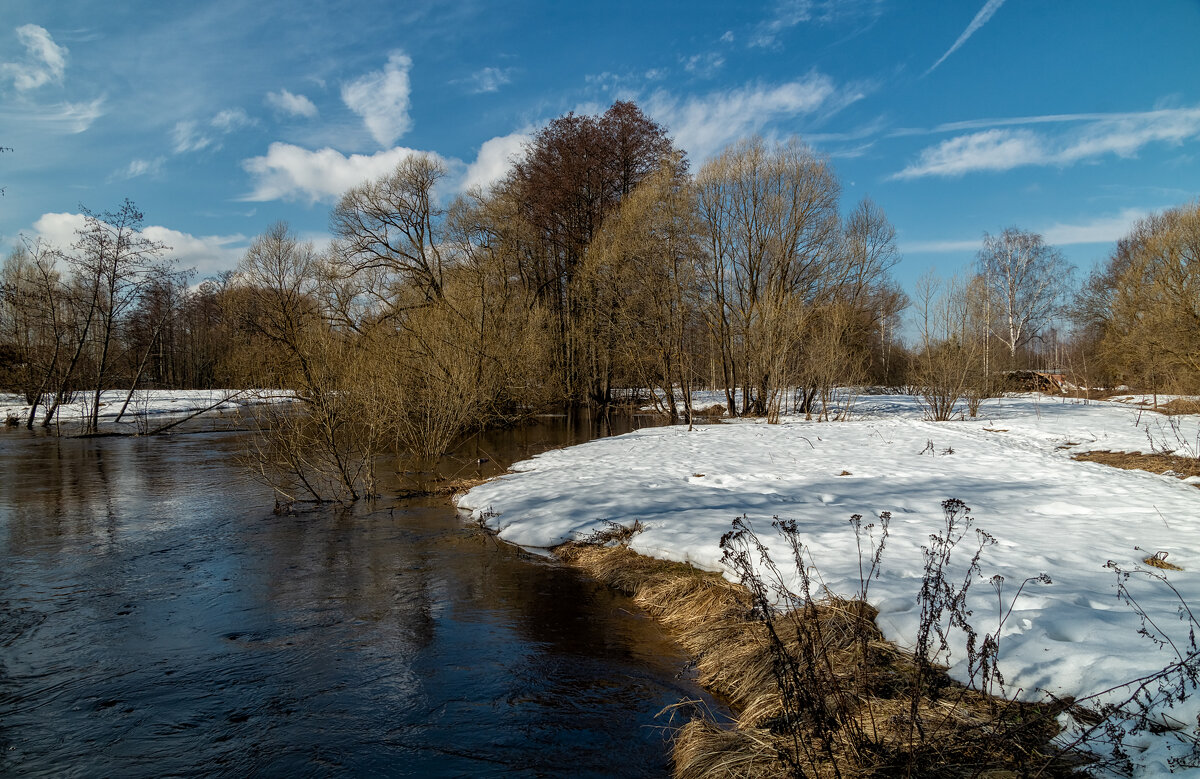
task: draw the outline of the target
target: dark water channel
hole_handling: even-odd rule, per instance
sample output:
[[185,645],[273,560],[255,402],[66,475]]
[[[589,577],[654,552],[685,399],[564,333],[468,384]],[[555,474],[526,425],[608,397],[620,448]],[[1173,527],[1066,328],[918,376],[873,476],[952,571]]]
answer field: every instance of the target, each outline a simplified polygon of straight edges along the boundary
[[[702,694],[688,679],[678,650],[627,599],[566,570],[466,528],[444,499],[386,500],[344,514],[323,509],[276,517],[271,494],[234,463],[239,433],[196,433],[153,438],[56,439],[0,432],[0,774],[28,776],[325,776],[663,776],[669,771],[661,707]],[[593,436],[596,428],[559,419],[474,441],[445,466],[464,475],[484,474],[534,451]]]

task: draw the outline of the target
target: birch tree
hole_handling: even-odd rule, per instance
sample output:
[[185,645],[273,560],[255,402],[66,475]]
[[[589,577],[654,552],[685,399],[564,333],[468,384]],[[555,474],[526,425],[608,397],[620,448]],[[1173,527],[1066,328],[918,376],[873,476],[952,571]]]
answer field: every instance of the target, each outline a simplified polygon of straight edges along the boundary
[[979,272],[988,291],[989,309],[986,314],[988,331],[1008,347],[1010,360],[1015,361],[1017,351],[1030,343],[1059,311],[1070,281],[1071,267],[1059,250],[1045,243],[1040,234],[1009,227],[998,237],[985,233],[983,246],[978,255]]

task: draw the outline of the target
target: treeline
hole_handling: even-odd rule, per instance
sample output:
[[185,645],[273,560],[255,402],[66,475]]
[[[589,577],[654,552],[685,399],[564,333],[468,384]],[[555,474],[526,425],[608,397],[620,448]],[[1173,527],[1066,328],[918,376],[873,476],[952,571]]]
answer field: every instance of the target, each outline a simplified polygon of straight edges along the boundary
[[74,391],[101,387],[250,385],[287,386],[317,398],[338,371],[388,369],[395,394],[427,421],[443,406],[454,410],[442,440],[465,427],[509,418],[551,404],[609,406],[624,387],[657,388],[670,415],[687,419],[691,388],[724,388],[733,414],[777,414],[788,387],[805,387],[797,401],[806,408],[837,384],[891,381],[888,346],[905,299],[888,274],[898,258],[892,228],[879,208],[866,200],[846,216],[839,213],[840,184],[828,163],[799,143],[771,144],[757,138],[736,144],[694,174],[663,128],[630,103],[617,103],[601,116],[561,116],[536,135],[506,178],[486,192],[470,192],[443,206],[436,191],[447,172],[434,156],[410,156],[390,174],[347,191],[330,215],[333,246],[319,253],[278,224],[256,239],[236,271],[192,289],[162,261],[168,251],[140,235],[142,215],[128,202],[118,212],[87,216],[87,227],[70,250],[31,244],[10,255],[4,269],[5,384],[42,403],[42,416]]
[[1200,393],[1200,201],[1142,219],[1118,245],[1108,260],[1093,272],[1083,285],[1069,312],[1077,327],[1072,359],[1073,367],[1080,378],[1101,386],[1127,385],[1138,389],[1186,394]]
[[84,209],[84,224],[69,251],[37,241],[25,241],[6,258],[0,274],[0,389],[22,393],[31,407],[27,422],[30,428],[39,417],[47,425],[60,405],[81,399],[88,403],[87,429],[96,430],[101,390],[117,387],[152,386],[206,386],[213,383],[218,359],[212,324],[218,316],[214,301],[187,289],[187,277],[163,258],[167,248],[142,234],[143,214],[128,200],[115,211],[97,214]]
[[1080,386],[1130,386],[1191,391],[1200,388],[1196,286],[1199,209],[1193,205],[1146,219],[1078,292],[1072,289],[1069,265],[1038,235],[1013,229],[988,237],[969,278],[917,285],[907,346],[900,341],[900,314],[910,303],[889,275],[899,258],[894,230],[881,209],[867,199],[843,213],[839,181],[828,162],[797,141],[775,143],[755,138],[736,143],[694,171],[664,130],[631,103],[618,102],[600,116],[560,116],[531,139],[503,181],[445,202],[439,195],[448,173],[435,156],[411,155],[388,174],[347,191],[329,215],[333,244],[319,252],[279,223],[255,239],[236,269],[196,286],[166,260],[170,250],[142,235],[142,214],[128,201],[112,213],[85,213],[85,225],[70,248],[27,243],[6,258],[0,281],[0,384],[36,405],[28,424],[49,420],[56,406],[82,393],[91,398],[94,429],[99,388],[292,387],[326,423],[328,440],[347,435],[369,448],[395,443],[430,457],[472,427],[506,422],[551,405],[612,406],[627,388],[654,389],[672,420],[690,421],[692,389],[722,389],[730,414],[775,416],[785,410],[824,415],[838,412],[834,389],[870,383],[924,394],[935,418],[999,390],[1008,370],[1031,367],[1070,372]]
[[972,415],[981,398],[1031,385],[1013,382],[1014,372],[1031,369],[1060,376],[1067,387],[1087,395],[1121,388],[1131,391],[1188,394],[1200,394],[1200,206],[1197,202],[1139,220],[1106,261],[1076,286],[1071,265],[1039,235],[1013,228],[985,238],[972,274],[945,282],[927,276],[917,284],[913,314],[918,340],[909,351],[908,382],[925,400],[933,419],[948,419],[961,412],[963,400]]

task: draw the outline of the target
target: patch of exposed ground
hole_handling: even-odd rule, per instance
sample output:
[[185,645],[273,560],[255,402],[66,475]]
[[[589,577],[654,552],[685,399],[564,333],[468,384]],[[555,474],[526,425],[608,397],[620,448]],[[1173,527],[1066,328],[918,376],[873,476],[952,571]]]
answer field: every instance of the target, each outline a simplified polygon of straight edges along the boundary
[[1159,406],[1157,410],[1161,413],[1169,415],[1177,415],[1200,414],[1200,400],[1177,398]]
[[1076,460],[1099,463],[1113,467],[1129,470],[1141,470],[1159,474],[1167,474],[1182,478],[1194,476],[1200,477],[1200,459],[1163,453],[1116,452],[1112,451],[1093,451],[1076,454],[1072,458]]

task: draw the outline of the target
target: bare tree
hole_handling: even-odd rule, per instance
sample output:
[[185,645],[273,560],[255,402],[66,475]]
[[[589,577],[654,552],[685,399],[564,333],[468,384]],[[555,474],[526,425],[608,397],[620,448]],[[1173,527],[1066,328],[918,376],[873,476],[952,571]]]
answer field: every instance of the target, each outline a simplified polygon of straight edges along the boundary
[[743,388],[742,413],[767,414],[788,382],[787,365],[801,339],[810,305],[828,296],[837,250],[840,223],[836,209],[840,187],[827,163],[797,141],[773,146],[758,137],[737,144],[703,166],[698,176],[697,191],[708,256],[703,272],[710,299],[709,322],[721,351],[727,398],[734,409],[734,386]]
[[692,422],[691,392],[695,384],[694,372],[698,310],[696,263],[700,255],[698,214],[691,181],[675,160],[667,160],[658,172],[644,180],[623,202],[592,241],[578,278],[583,315],[593,337],[588,341],[593,375],[608,383],[599,393],[609,395],[614,374],[630,385],[660,390],[672,423],[679,421],[681,405],[685,421]]
[[921,341],[913,369],[916,385],[932,421],[946,421],[952,418],[960,401],[966,399],[972,416],[977,408],[977,400],[983,367],[983,324],[977,315],[978,307],[975,302],[978,296],[973,284],[953,279],[943,284],[930,271],[917,282],[918,327]]
[[[10,147],[0,146],[0,153],[8,152],[12,152],[14,150]],[[0,196],[4,196],[6,189],[5,187],[0,187]]]
[[88,413],[84,425],[84,432],[97,432],[101,393],[111,380],[110,369],[120,345],[118,330],[123,318],[135,304],[144,286],[168,272],[167,264],[161,259],[168,247],[142,234],[143,213],[127,198],[118,209],[97,214],[83,207],[85,224],[77,233],[77,241],[64,259],[72,272],[72,304],[75,309],[75,345],[54,398],[49,407],[43,425],[49,425],[55,411],[65,400],[76,372],[86,361],[91,370],[87,379],[90,393]]
[[69,345],[70,331],[66,301],[66,290],[56,266],[57,252],[39,239],[25,241],[7,258],[0,272],[0,308],[3,312],[3,338],[15,352],[14,357],[20,368],[20,377],[15,380],[30,407],[25,427],[32,429],[38,409],[46,394],[58,381]]
[[342,255],[353,272],[381,271],[394,277],[393,282],[419,290],[425,300],[437,300],[443,297],[445,261],[443,255],[443,237],[445,210],[437,204],[434,189],[446,173],[445,165],[432,154],[413,154],[403,159],[390,174],[358,185],[343,195],[331,217],[332,230],[342,243]]
[[1008,347],[1010,361],[1015,361],[1017,352],[1040,334],[1041,329],[1060,312],[1064,297],[1069,287],[1071,267],[1057,249],[1046,244],[1041,235],[1009,227],[998,237],[985,233],[983,246],[978,255],[979,274],[983,277],[988,294],[989,308],[986,314],[990,332]]
[[1073,315],[1079,331],[1092,342],[1101,373],[1118,382],[1138,385],[1155,391],[1172,387],[1184,392],[1195,392],[1200,386],[1200,282],[1200,204],[1189,204],[1141,219],[1119,243],[1106,264],[1095,271],[1074,302]]
[[354,501],[374,493],[374,459],[385,436],[376,413],[375,385],[362,379],[364,364],[378,356],[366,357],[353,333],[330,326],[326,261],[309,243],[297,240],[286,223],[276,223],[253,241],[238,266],[237,283],[241,291],[243,316],[247,326],[266,347],[257,352],[261,360],[248,377],[259,386],[281,386],[293,389],[303,404],[304,414],[265,405],[254,410],[260,425],[248,455],[255,472],[289,501],[304,496],[316,501]]

